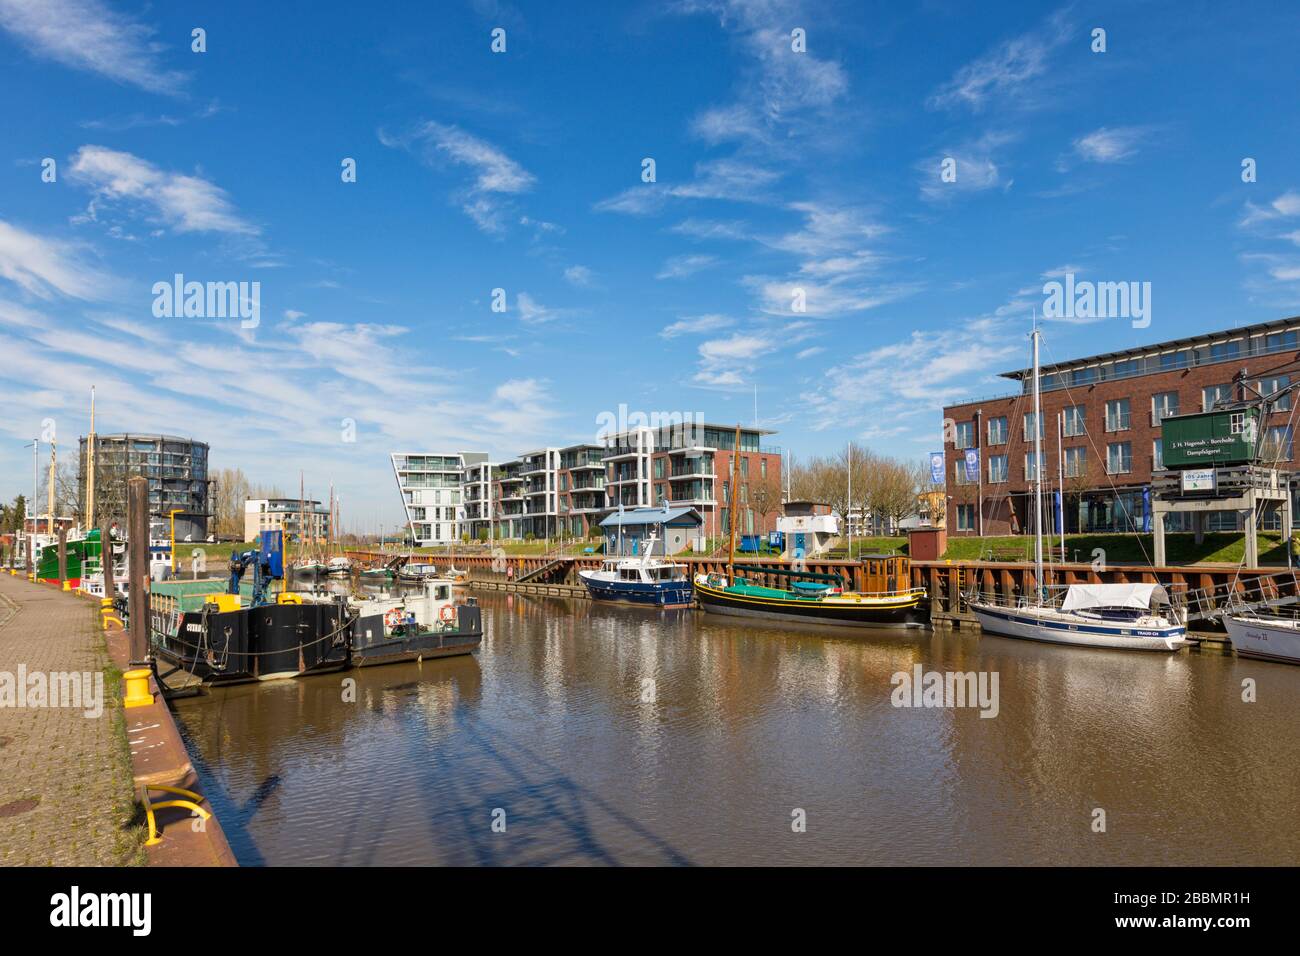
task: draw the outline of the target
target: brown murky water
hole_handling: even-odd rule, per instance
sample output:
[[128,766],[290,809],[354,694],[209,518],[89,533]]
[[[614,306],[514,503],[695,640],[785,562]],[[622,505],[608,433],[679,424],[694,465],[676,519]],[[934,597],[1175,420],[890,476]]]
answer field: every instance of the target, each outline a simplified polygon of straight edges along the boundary
[[[482,594],[487,637],[476,656],[223,690],[176,705],[219,818],[243,864],[1298,864],[1300,855],[1300,667],[1242,660],[1211,651],[1164,655],[1063,648],[960,633],[900,632],[830,633],[738,623],[698,612],[660,612],[512,595]],[[926,670],[997,672],[1000,712],[990,720],[974,709],[899,708],[891,705],[891,676],[919,664]],[[341,702],[343,677],[357,680],[357,703]],[[1258,702],[1242,702],[1243,679],[1256,680]],[[1105,810],[1105,833],[1093,832],[1095,808]],[[806,832],[791,828],[796,809],[806,814]]]

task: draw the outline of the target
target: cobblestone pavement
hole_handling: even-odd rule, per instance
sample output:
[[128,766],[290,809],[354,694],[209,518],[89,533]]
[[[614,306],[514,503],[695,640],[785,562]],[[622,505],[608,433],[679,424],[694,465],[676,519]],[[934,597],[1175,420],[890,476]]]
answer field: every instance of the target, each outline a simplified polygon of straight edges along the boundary
[[105,679],[102,715],[86,718],[82,707],[14,707],[3,696],[5,680],[12,687],[23,664],[27,673],[77,672],[101,675],[109,663],[93,604],[53,589],[6,573],[0,574],[0,865],[120,865],[141,862],[141,827],[133,825],[132,775],[125,739],[116,681]]

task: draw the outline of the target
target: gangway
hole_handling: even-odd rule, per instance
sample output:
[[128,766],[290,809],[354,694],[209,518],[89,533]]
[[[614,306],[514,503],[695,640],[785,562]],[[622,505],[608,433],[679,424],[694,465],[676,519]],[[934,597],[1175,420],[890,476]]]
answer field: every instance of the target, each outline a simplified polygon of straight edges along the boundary
[[1251,578],[1241,578],[1209,588],[1192,589],[1182,592],[1174,592],[1173,597],[1186,607],[1188,622],[1214,619],[1230,611],[1234,613],[1300,604],[1300,583],[1293,572],[1290,577],[1279,577],[1275,575],[1262,575]]

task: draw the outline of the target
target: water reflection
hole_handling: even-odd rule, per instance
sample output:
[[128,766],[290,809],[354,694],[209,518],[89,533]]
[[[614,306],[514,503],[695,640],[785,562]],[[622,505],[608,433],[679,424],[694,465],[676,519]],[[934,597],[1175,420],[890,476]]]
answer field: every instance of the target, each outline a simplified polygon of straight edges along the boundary
[[[1209,654],[1126,654],[1032,644],[960,633],[795,631],[688,612],[614,608],[587,602],[482,593],[487,634],[478,655],[223,690],[176,705],[237,854],[243,862],[356,864],[1019,863],[1294,863],[1300,860],[1297,716],[1300,669]],[[917,664],[927,670],[999,672],[999,716],[982,720],[977,710],[895,708],[890,677]],[[1241,679],[1258,680],[1259,702],[1241,703]],[[1091,832],[1092,810],[1106,809],[1107,833]],[[807,833],[790,829],[795,807],[807,812]],[[505,812],[506,832],[492,832],[495,809]],[[345,702],[346,678],[356,681],[354,702]]]

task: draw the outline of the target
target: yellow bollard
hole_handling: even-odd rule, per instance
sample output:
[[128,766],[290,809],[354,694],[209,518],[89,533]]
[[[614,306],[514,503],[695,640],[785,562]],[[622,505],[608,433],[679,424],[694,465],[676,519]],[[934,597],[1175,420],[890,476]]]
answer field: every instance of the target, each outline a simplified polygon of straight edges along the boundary
[[67,592],[72,590],[69,579],[64,579],[62,582],[62,590]]
[[147,668],[142,668],[124,672],[123,677],[126,687],[126,695],[124,701],[124,707],[129,708],[151,705],[155,700],[149,689],[149,680],[152,672]]

